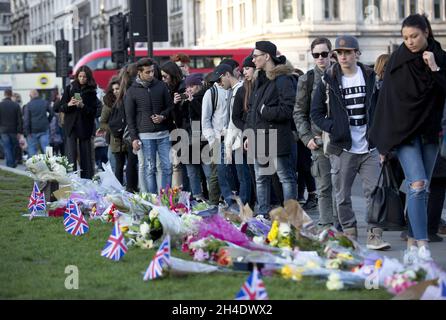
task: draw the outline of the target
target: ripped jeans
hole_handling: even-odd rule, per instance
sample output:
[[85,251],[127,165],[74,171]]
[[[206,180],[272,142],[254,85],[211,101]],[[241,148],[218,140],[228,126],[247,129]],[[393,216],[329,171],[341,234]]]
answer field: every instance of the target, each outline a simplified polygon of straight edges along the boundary
[[[423,144],[420,136],[413,140],[411,144],[405,144],[397,147],[397,155],[404,172],[406,181],[406,190],[408,190],[407,201],[407,206],[409,221],[408,236],[419,241],[428,241],[427,218],[427,209],[429,186],[438,152],[438,144]],[[424,186],[420,188],[413,188],[412,184],[419,181],[424,182]]]

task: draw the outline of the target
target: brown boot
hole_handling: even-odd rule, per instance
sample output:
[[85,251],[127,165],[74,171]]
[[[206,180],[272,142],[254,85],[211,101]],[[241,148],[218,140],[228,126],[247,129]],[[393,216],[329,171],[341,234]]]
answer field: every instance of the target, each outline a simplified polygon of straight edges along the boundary
[[344,228],[343,231],[344,235],[345,235],[356,241],[357,241],[358,237],[358,235],[357,228],[355,227],[351,228]]

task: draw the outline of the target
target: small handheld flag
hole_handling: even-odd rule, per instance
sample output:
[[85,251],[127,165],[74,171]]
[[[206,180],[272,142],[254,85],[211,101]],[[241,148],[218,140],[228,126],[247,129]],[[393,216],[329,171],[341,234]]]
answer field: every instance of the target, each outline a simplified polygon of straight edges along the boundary
[[263,282],[259,273],[256,266],[254,266],[253,271],[249,277],[242,286],[241,290],[239,292],[236,296],[235,300],[268,300],[268,296]]
[[164,266],[170,266],[171,262],[170,261],[170,237],[171,236],[167,235],[161,244],[159,248],[146,271],[143,277],[144,281],[151,280],[161,277]]
[[115,261],[118,261],[124,256],[128,249],[126,245],[124,240],[124,236],[120,229],[118,222],[115,222],[114,227],[110,236],[100,255]]
[[70,199],[67,203],[66,210],[64,216],[64,222],[65,230],[69,233],[73,235],[78,236],[88,232],[89,226],[87,222],[83,216],[77,205],[74,201]]
[[36,182],[34,182],[33,190],[29,199],[28,210],[30,214],[30,221],[35,216],[37,212],[46,210],[46,204],[45,197],[44,193],[40,191]]

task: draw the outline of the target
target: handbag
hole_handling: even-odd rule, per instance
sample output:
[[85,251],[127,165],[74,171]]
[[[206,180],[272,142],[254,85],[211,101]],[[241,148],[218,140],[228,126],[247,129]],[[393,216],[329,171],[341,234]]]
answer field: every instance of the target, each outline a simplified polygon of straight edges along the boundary
[[[371,203],[367,217],[367,222],[371,225],[389,231],[400,231],[406,229],[406,222],[404,212],[404,206],[399,195],[399,189],[389,162],[385,161],[382,166],[381,172],[376,186],[371,195]],[[382,185],[379,184],[382,179]]]

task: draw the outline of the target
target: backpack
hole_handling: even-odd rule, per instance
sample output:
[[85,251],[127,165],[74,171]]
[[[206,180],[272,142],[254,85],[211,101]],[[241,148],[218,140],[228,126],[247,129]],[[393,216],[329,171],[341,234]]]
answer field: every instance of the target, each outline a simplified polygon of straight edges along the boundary
[[218,90],[214,85],[210,87],[211,94],[212,108],[213,106],[212,113],[213,115],[217,107],[218,99]]
[[122,139],[126,125],[124,109],[123,106],[121,106],[115,107],[117,106],[113,107],[110,115],[108,124],[112,135],[116,138]]

